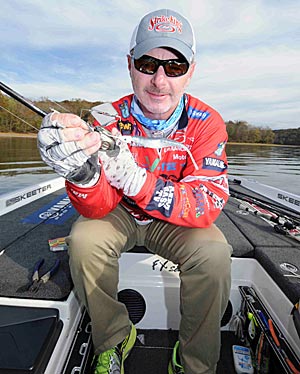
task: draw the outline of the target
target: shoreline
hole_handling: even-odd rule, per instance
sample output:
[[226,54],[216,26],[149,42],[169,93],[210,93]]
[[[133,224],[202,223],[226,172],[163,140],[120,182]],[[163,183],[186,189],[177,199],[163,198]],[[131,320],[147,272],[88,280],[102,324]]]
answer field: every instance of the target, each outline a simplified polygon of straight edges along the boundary
[[23,133],[7,132],[0,132],[0,137],[17,137],[21,138],[19,137],[30,138],[35,138],[37,137],[37,133]]
[[266,146],[283,147],[299,147],[299,145],[293,145],[283,144],[265,143],[255,143],[237,142],[229,142],[226,144],[231,145],[240,145],[247,146],[245,145],[258,146]]
[[[22,138],[20,137],[29,138],[37,138],[37,133],[25,133],[5,132],[0,132],[0,137],[15,137]],[[281,146],[288,147],[298,147],[298,145],[289,145],[281,144],[277,144],[253,143],[248,143],[240,142],[242,143],[236,142],[229,142],[226,144],[231,145],[247,145],[266,146],[273,146],[277,147]]]

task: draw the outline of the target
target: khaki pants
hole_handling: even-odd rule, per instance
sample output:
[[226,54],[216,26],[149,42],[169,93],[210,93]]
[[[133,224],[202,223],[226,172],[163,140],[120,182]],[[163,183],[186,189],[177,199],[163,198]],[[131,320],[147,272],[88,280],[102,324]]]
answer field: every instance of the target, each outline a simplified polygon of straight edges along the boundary
[[119,269],[118,260],[122,252],[127,251],[136,245],[144,245],[152,252],[180,265],[180,296],[181,320],[179,332],[180,352],[186,374],[215,374],[216,364],[219,358],[220,344],[220,322],[228,302],[231,283],[230,271],[231,267],[231,255],[232,249],[219,229],[214,224],[209,228],[202,229],[177,226],[158,220],[144,226],[138,225],[130,214],[123,207],[119,206],[104,218],[92,220],[80,217],[72,228],[69,239],[70,268],[76,291],[88,310],[92,323],[92,333],[95,352],[98,354],[114,346],[124,339],[130,330],[130,323],[126,307],[121,303],[117,301],[117,292],[119,277]]

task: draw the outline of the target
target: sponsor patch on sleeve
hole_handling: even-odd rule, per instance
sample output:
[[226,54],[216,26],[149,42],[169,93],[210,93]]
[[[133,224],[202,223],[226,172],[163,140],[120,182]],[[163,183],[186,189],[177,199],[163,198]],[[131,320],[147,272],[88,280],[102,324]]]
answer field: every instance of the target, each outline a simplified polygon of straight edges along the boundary
[[221,157],[222,154],[225,148],[226,144],[226,142],[224,141],[222,142],[220,142],[217,146],[217,150],[213,153],[217,156]]
[[205,157],[203,160],[203,164],[202,168],[205,169],[214,170],[222,172],[227,169],[227,164],[222,160],[215,158],[209,157]]
[[134,125],[131,122],[127,121],[118,121],[117,126],[118,130],[120,131],[122,135],[131,135],[133,132]]
[[188,109],[188,116],[191,118],[200,120],[204,121],[205,120],[210,116],[210,112],[206,111],[199,110],[191,106]]
[[165,182],[159,178],[156,184],[155,192],[145,210],[152,211],[156,210],[166,217],[170,217],[174,206],[174,186],[173,182],[169,181]]

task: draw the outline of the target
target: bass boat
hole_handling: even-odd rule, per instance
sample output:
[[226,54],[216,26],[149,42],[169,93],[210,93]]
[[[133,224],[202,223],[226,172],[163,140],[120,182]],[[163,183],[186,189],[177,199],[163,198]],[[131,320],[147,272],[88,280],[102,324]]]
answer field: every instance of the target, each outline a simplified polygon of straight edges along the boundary
[[[66,193],[63,178],[57,177],[39,184],[9,193],[0,195],[0,219],[1,223],[0,256],[0,374],[79,374],[88,373],[93,355],[90,320],[87,312],[76,296],[71,277],[68,262],[68,249],[65,239],[68,235],[72,224],[78,217]],[[232,263],[232,285],[229,303],[221,322],[221,354],[217,374],[251,373],[290,374],[300,374],[300,315],[299,311],[300,281],[300,196],[293,194],[237,176],[229,176],[230,198],[216,222],[233,248]],[[179,271],[176,264],[149,252],[145,247],[136,247],[121,256],[118,299],[125,304],[132,322],[136,325],[138,334],[134,348],[125,363],[125,372],[132,374],[165,374],[177,338],[180,318],[179,295]]]

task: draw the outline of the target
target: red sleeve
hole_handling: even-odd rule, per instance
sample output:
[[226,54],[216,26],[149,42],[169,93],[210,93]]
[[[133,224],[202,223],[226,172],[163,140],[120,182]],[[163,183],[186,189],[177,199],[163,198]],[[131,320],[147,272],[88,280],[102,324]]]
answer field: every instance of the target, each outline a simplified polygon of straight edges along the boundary
[[148,171],[146,181],[138,195],[132,198],[137,204],[141,208],[149,215],[155,218],[164,220],[176,225],[192,227],[208,227],[216,220],[228,199],[229,194],[227,176],[227,161],[225,151],[225,146],[227,139],[226,127],[221,117],[216,112],[209,119],[205,121],[205,125],[201,126],[201,130],[195,128],[195,141],[191,150],[193,156],[200,170],[196,170],[189,156],[183,172],[183,176],[180,181],[173,181],[154,174]]
[[90,218],[101,218],[108,214],[111,211],[116,208],[122,197],[122,191],[118,191],[109,184],[106,179],[104,173],[101,173],[97,184],[91,187],[85,188],[80,187],[67,181],[66,182],[66,189],[69,197],[73,205],[78,212],[85,217]]

